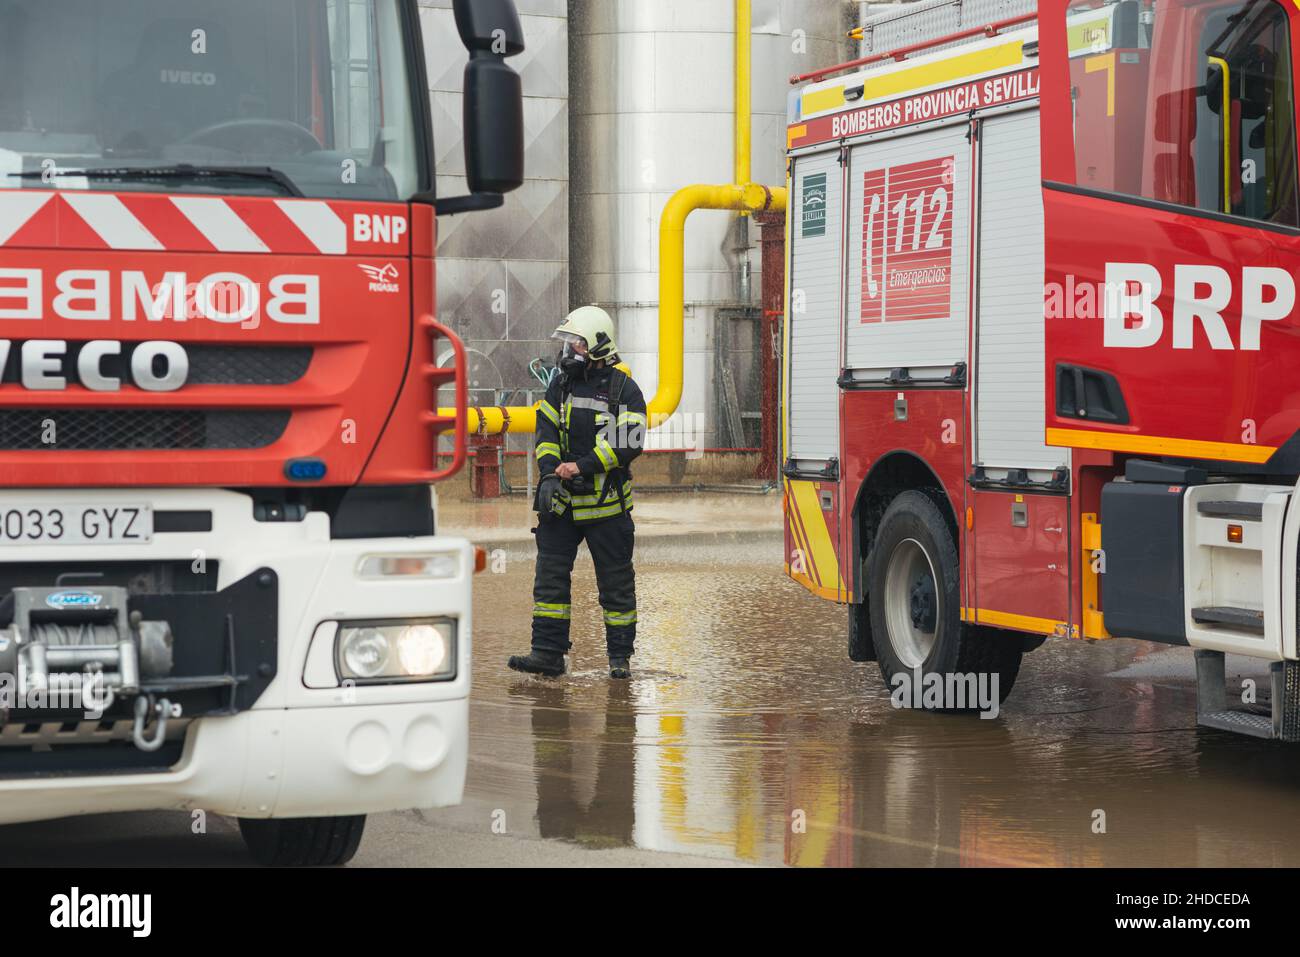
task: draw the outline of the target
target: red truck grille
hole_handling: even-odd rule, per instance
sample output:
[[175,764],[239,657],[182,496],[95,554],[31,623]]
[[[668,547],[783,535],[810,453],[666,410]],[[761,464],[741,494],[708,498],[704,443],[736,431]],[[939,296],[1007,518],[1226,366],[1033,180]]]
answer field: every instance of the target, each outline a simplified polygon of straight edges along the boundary
[[290,419],[288,410],[101,409],[24,409],[0,409],[0,450],[42,450],[59,451],[253,449],[268,447],[284,434]]

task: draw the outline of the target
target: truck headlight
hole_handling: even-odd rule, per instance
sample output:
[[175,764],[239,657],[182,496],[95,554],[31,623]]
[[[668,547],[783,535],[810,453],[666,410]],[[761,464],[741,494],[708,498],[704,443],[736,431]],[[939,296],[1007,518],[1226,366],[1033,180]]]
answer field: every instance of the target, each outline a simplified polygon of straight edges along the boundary
[[340,678],[360,683],[393,683],[450,679],[455,676],[455,622],[448,619],[402,621],[340,622],[336,641],[336,662]]
[[383,632],[375,628],[357,628],[344,630],[340,646],[340,670],[355,678],[372,678],[382,674],[391,657],[391,644]]

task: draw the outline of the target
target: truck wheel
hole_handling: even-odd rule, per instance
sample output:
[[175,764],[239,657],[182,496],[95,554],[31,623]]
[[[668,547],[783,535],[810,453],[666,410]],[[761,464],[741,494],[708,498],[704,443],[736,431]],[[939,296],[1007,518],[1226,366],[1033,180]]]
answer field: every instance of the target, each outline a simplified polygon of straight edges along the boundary
[[962,624],[960,613],[960,591],[957,550],[947,523],[932,499],[921,491],[907,491],[894,498],[882,519],[869,558],[867,575],[872,637],[882,674],[891,691],[895,688],[894,675],[937,675],[997,674],[999,702],[1008,696],[1019,670],[1022,643],[1008,637],[998,638],[993,630]]
[[338,866],[350,861],[358,849],[366,819],[364,815],[351,816],[286,819],[239,819],[241,835],[252,856],[258,863],[268,866]]

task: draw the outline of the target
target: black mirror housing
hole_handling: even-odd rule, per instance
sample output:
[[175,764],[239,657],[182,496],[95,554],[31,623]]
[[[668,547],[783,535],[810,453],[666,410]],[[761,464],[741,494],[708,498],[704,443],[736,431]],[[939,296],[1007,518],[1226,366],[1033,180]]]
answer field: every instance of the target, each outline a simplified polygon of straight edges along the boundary
[[463,117],[468,185],[471,192],[505,193],[518,188],[524,181],[524,152],[521,78],[502,58],[475,51],[466,67],[464,75]]
[[513,56],[525,50],[523,32],[513,0],[453,0],[455,22],[463,44],[472,53],[480,51],[503,57]]
[[412,198],[416,201],[434,204],[439,216],[501,208],[504,194],[521,186],[524,180],[524,142],[522,80],[505,60],[525,50],[523,32],[513,0],[453,0],[454,15],[459,35],[470,56],[463,77],[463,131],[468,195],[438,198],[431,192]]

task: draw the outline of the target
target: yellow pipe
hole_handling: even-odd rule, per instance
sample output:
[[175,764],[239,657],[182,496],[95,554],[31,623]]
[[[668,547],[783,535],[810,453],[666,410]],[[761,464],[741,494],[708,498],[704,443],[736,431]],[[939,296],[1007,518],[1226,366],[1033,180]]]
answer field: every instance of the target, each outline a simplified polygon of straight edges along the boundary
[[662,214],[660,226],[659,337],[660,369],[656,394],[648,404],[648,416],[651,429],[660,424],[675,412],[681,398],[683,382],[685,223],[690,214],[697,209],[733,210],[746,212],[783,211],[786,207],[786,190],[782,188],[770,189],[756,184],[698,185],[685,187],[672,196]]
[[[472,407],[468,410],[467,425],[467,432],[472,435],[482,431],[487,434],[512,433],[531,433],[535,431],[537,407]],[[439,409],[439,415],[454,416],[455,409]],[[480,412],[482,420],[482,427],[480,427]]]
[[[660,228],[659,328],[659,380],[655,396],[648,403],[649,424],[652,428],[665,422],[676,410],[683,392],[684,324],[685,222],[696,209],[730,210],[743,213],[786,210],[787,192],[784,187],[769,188],[751,182],[751,0],[735,0],[735,183],[726,185],[694,185],[683,188],[672,196],[662,214]],[[532,433],[536,426],[536,406],[528,407],[470,407],[467,419],[468,433]],[[439,415],[454,416],[454,409],[439,409]]]
[[750,0],[735,0],[735,40],[734,152],[734,184],[747,184],[751,183],[751,157],[752,153],[751,136],[751,64],[752,28]]

